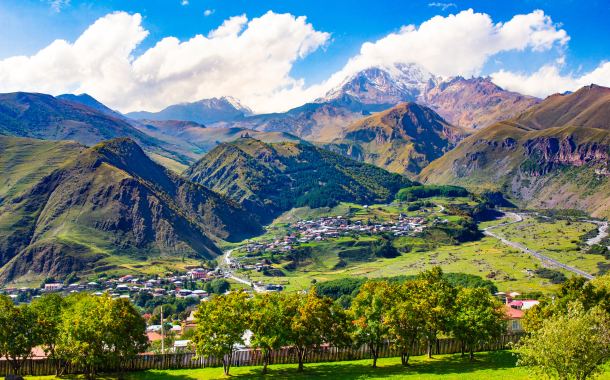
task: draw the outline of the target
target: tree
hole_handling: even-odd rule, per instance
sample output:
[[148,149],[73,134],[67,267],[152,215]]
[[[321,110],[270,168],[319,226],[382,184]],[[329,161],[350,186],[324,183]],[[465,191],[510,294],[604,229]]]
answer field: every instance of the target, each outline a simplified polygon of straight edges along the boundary
[[610,350],[610,320],[607,314],[601,307],[597,306],[586,311],[583,305],[578,302],[573,302],[568,305],[567,312],[557,313],[550,318],[544,321],[542,328],[532,332],[530,336],[522,338],[516,348],[519,359],[517,365],[528,366],[538,374],[562,380],[583,380],[595,376],[603,371],[602,364],[608,361]]
[[474,360],[474,351],[480,344],[499,339],[506,330],[505,322],[506,316],[504,307],[500,302],[493,298],[487,290],[482,288],[476,288],[474,289],[460,289],[456,301],[456,311],[453,329],[453,333],[455,338],[462,342],[462,356],[464,353],[464,347],[468,348],[470,361]]
[[252,346],[260,349],[263,359],[263,366],[262,375],[266,374],[272,351],[287,345],[290,329],[288,317],[285,312],[286,306],[286,297],[280,293],[266,293],[264,294],[257,294],[253,301],[253,305],[251,317],[251,325],[250,329],[253,335],[250,340]]
[[286,314],[289,318],[290,328],[288,339],[289,344],[293,346],[297,353],[298,361],[298,371],[303,371],[303,364],[306,357],[311,353],[319,351],[323,343],[328,343],[338,347],[348,346],[351,342],[349,335],[349,326],[345,312],[342,307],[329,298],[318,296],[314,287],[307,295],[299,292],[286,297]]
[[219,295],[223,294],[229,290],[230,290],[231,286],[229,282],[225,279],[223,278],[221,279],[217,279],[213,280],[212,284],[213,292]]
[[388,291],[389,285],[387,281],[383,282],[369,280],[362,286],[358,295],[352,302],[350,315],[353,320],[354,329],[352,335],[357,345],[367,344],[373,357],[373,366],[375,369],[380,347],[388,336],[389,330],[388,325],[384,323],[384,318],[387,306],[389,308]]
[[433,347],[437,341],[437,335],[441,332],[450,332],[454,309],[454,302],[456,295],[456,290],[443,276],[443,272],[439,265],[429,270],[420,273],[418,277],[421,282],[423,294],[420,305],[424,314],[425,325],[423,326],[422,333],[428,347],[427,355],[431,359]]
[[146,335],[146,323],[134,307],[130,304],[128,300],[122,299],[113,300],[108,297],[100,297],[106,316],[111,322],[105,327],[107,332],[105,343],[108,350],[109,362],[115,366],[117,373],[119,379],[124,379],[124,374],[125,364],[130,360],[135,359],[139,353],[144,353],[148,345],[148,339]]
[[197,355],[206,357],[213,356],[222,358],[224,373],[228,377],[233,355],[236,350],[235,345],[244,344],[244,334],[250,325],[250,314],[252,310],[246,293],[241,290],[224,295],[220,295],[209,301],[200,303],[195,315],[197,327],[193,340]]
[[10,364],[14,371],[18,374],[21,368],[31,354],[32,349],[39,344],[39,330],[36,323],[37,321],[36,311],[27,305],[16,306],[9,297],[0,294],[0,357],[5,357]]
[[62,322],[62,316],[65,308],[68,307],[68,300],[56,293],[52,293],[32,302],[32,308],[36,311],[37,317],[37,322],[39,334],[39,342],[48,359],[52,361],[55,368],[55,375],[60,376],[63,372],[60,359],[56,353],[56,349],[60,336],[60,329]]
[[401,353],[401,361],[403,365],[407,365],[411,351],[412,350],[421,330],[426,322],[424,319],[425,315],[422,311],[423,296],[422,283],[418,281],[408,281],[399,286],[395,283],[390,283],[388,291],[389,308],[386,313],[384,323],[388,326],[390,335],[393,339],[395,348],[399,349]]
[[213,288],[211,283],[209,282],[205,282],[204,287],[203,285],[203,290],[207,292],[209,294],[213,292]]
[[[94,378],[100,365],[110,363],[117,365],[119,378],[122,378],[122,363],[136,355],[140,352],[144,352],[147,346],[144,321],[137,313],[129,303],[123,300],[112,300],[108,293],[99,297],[83,295],[64,311],[60,331],[60,339],[55,351],[72,364],[80,366],[84,369],[85,378],[89,380]],[[136,315],[140,319],[135,319]]]

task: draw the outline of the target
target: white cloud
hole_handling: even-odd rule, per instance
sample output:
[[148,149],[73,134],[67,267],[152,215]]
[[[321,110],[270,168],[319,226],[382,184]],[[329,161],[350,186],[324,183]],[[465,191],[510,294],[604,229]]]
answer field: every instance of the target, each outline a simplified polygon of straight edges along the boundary
[[59,12],[61,9],[70,5],[70,0],[40,0],[49,4],[54,12]]
[[516,15],[508,22],[495,24],[487,14],[475,13],[471,9],[448,17],[436,16],[423,23],[417,28],[413,25],[405,26],[397,33],[393,33],[374,43],[363,43],[360,54],[350,60],[344,68],[329,80],[329,84],[335,85],[341,82],[345,77],[369,67],[380,65],[390,65],[396,63],[415,63],[421,65],[435,75],[448,77],[459,75],[466,76],[479,74],[482,67],[490,57],[500,52],[514,50],[520,51],[530,48],[535,51],[547,50],[557,45],[562,46],[569,42],[569,37],[565,31],[558,28],[544,12],[538,10],[526,15]]
[[182,5],[187,5],[190,3],[186,0],[183,0],[181,4]]
[[59,39],[32,57],[18,56],[0,61],[0,91],[37,91],[56,95],[65,92],[88,93],[109,106],[123,111],[142,110],[158,110],[175,103],[229,95],[237,97],[255,110],[266,111],[283,109],[312,100],[311,89],[303,90],[303,80],[292,79],[289,75],[293,62],[327,43],[330,35],[316,30],[302,17],[270,12],[260,17],[248,21],[245,15],[232,17],[207,36],[198,35],[183,43],[173,37],[166,37],[136,59],[131,55],[135,48],[149,33],[141,27],[141,16],[119,12],[102,17],[92,25],[72,44]]
[[495,83],[506,89],[524,94],[542,97],[555,93],[562,93],[566,91],[574,91],[584,86],[592,84],[596,84],[610,87],[610,62],[601,63],[596,69],[586,74],[580,76],[576,76],[572,73],[565,75],[561,75],[561,71],[564,61],[561,59],[556,62],[545,65],[533,74],[529,75],[517,73],[501,70],[491,75]]
[[429,6],[432,7],[442,7],[442,10],[445,10],[450,7],[457,7],[457,5],[453,3],[431,3],[427,5]]
[[215,9],[211,10],[207,10],[204,12],[204,16],[207,16],[205,17],[212,15],[215,11]]

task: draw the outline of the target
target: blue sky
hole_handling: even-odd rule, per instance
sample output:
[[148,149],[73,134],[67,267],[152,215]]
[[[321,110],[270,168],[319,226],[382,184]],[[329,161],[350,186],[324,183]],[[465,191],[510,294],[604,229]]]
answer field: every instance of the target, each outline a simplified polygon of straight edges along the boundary
[[[350,59],[359,55],[364,42],[375,43],[393,33],[398,35],[404,26],[413,25],[417,28],[437,15],[445,17],[469,10],[486,15],[495,25],[508,22],[518,15],[527,15],[540,9],[552,23],[554,29],[564,31],[569,39],[556,38],[551,47],[538,48],[531,46],[490,53],[483,63],[458,74],[490,75],[501,72],[497,80],[506,83],[523,81],[514,88],[540,96],[545,92],[532,87],[541,82],[529,77],[546,67],[555,67],[556,85],[545,91],[559,90],[563,87],[576,86],[580,77],[597,69],[610,58],[610,2],[604,1],[490,1],[456,1],[452,3],[442,3],[430,1],[386,1],[382,2],[358,1],[244,1],[190,0],[185,4],[180,0],[147,1],[131,0],[88,1],[72,0],[30,0],[10,1],[0,0],[0,61],[17,56],[33,57],[58,39],[72,44],[99,19],[118,11],[131,15],[140,14],[142,18],[139,25],[148,34],[142,38],[135,38],[137,45],[130,53],[130,59],[138,58],[166,37],[176,37],[181,44],[198,35],[206,36],[231,17],[245,15],[249,21],[263,16],[269,12],[307,17],[306,22],[316,32],[325,34],[312,49],[305,54],[298,53],[296,58],[288,58],[289,67],[284,75],[295,81],[305,80],[298,84],[278,81],[276,89],[266,90],[277,92],[297,85],[305,89],[328,82],[333,75],[342,71]],[[112,95],[110,90],[84,84],[84,80],[67,83],[59,78],[52,88],[42,86],[39,79],[8,85],[2,83],[2,62],[0,62],[0,90],[13,90],[18,85],[25,86],[24,90],[34,90],[40,86],[41,92],[53,90],[88,90],[119,109],[143,108],[156,109],[163,106],[163,100],[148,103],[144,100],[130,104]],[[190,101],[206,92],[200,89],[194,93],[184,90],[183,100]],[[267,103],[274,101],[251,98],[260,108],[273,109]],[[607,71],[598,71],[593,77],[603,82]],[[307,95],[303,94],[294,98],[296,103]],[[435,75],[448,75],[430,70]],[[236,94],[248,98],[247,93]],[[277,65],[285,68],[285,62]],[[452,70],[448,70],[449,75],[455,74]]]

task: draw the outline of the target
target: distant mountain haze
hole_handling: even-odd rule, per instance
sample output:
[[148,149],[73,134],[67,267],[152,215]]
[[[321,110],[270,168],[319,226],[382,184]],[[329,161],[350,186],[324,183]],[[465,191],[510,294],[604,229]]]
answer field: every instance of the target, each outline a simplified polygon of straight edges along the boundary
[[191,121],[203,124],[210,124],[226,120],[231,120],[240,116],[249,116],[253,114],[252,110],[241,103],[238,99],[228,96],[218,98],[205,99],[190,103],[183,103],[170,106],[158,112],[151,112],[143,111],[126,113],[125,116],[134,119],[163,120],[176,120]]
[[[184,168],[196,160],[199,156],[187,149],[157,139],[146,134],[124,121],[85,105],[43,94],[18,92],[16,93],[0,94],[0,134],[19,137],[26,137],[45,140],[72,140],[88,146],[92,146],[104,141],[119,137],[128,137],[135,141],[153,158],[163,162],[170,167]],[[104,108],[102,104],[87,96],[80,96],[79,100],[85,100],[100,108]]]

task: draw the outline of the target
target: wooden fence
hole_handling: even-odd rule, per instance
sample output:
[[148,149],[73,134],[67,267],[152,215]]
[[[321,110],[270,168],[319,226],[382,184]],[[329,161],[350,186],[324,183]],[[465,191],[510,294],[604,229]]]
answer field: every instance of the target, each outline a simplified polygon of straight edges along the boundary
[[[179,353],[173,354],[143,355],[128,362],[125,371],[141,371],[151,369],[190,369],[222,366],[222,359],[217,357],[201,358],[195,359],[195,353]],[[371,359],[371,355],[367,345],[357,348],[338,349],[334,347],[324,347],[318,352],[309,354],[304,363],[315,363]],[[44,358],[34,358],[28,360],[22,369],[20,375],[28,376],[43,375],[53,375],[55,370],[51,361]],[[263,364],[260,351],[254,350],[244,350],[235,353],[232,360],[232,366],[258,366]],[[481,345],[476,351],[493,351],[507,349],[510,343],[517,343],[523,334],[505,335],[496,342]],[[452,338],[444,338],[438,340],[433,353],[437,355],[459,353],[461,349],[459,342]],[[297,355],[293,349],[286,348],[272,353],[270,364],[298,364]],[[391,343],[387,343],[380,349],[379,358],[400,357],[400,352],[391,348]],[[0,360],[0,376],[3,377],[13,372],[7,360]],[[410,355],[415,356],[427,354],[426,345],[417,344]],[[68,365],[64,374],[75,374],[82,373],[82,367]],[[101,366],[96,372],[101,373],[115,372],[114,368]]]

